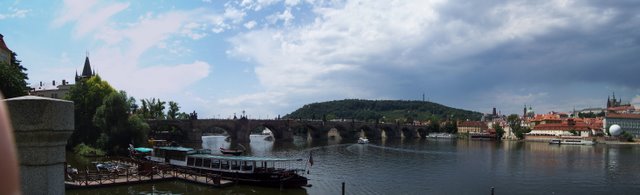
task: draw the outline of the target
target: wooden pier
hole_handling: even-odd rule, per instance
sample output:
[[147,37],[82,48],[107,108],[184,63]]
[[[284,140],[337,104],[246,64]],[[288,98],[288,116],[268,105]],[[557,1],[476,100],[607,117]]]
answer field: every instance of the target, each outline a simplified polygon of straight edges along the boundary
[[[199,172],[192,170],[164,165],[155,164],[147,162],[140,162],[129,159],[118,159],[111,162],[130,166],[124,171],[115,172],[93,171],[86,170],[74,175],[65,174],[65,187],[68,189],[91,188],[103,187],[121,185],[128,185],[162,181],[179,180],[215,187],[226,187],[234,184],[235,182],[228,180],[221,179],[220,175]],[[148,166],[147,169],[143,167]]]

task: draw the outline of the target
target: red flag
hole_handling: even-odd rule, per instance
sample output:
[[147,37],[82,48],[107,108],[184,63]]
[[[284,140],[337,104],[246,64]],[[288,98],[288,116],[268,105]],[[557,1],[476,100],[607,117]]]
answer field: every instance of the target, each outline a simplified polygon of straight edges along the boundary
[[309,163],[311,167],[313,164],[313,160],[312,153],[310,150]]

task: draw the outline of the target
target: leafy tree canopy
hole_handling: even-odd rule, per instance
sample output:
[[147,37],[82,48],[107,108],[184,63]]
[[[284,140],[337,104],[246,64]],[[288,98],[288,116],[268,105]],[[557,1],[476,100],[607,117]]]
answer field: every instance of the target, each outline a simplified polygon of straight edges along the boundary
[[139,115],[130,115],[130,109],[132,105],[125,91],[120,91],[119,93],[114,92],[105,97],[102,105],[97,110],[92,121],[101,129],[104,138],[100,139],[101,144],[98,144],[104,149],[113,153],[124,153],[129,144],[138,145],[143,145],[147,139],[147,134],[149,127]]
[[16,58],[17,54],[13,51],[11,60],[9,64],[5,63],[0,63],[0,90],[5,98],[9,98],[27,95],[27,91],[29,90],[28,84],[26,81],[28,78],[26,71],[27,69],[21,65],[21,61]]
[[109,84],[108,82],[104,81],[98,76],[94,76],[88,79],[84,79],[77,81],[75,85],[70,90],[65,99],[69,100],[74,102],[75,118],[75,129],[68,142],[68,146],[72,147],[78,144],[83,143],[94,146],[101,134],[101,130],[93,123],[93,119],[98,107],[102,106],[105,98],[112,93],[118,93]]

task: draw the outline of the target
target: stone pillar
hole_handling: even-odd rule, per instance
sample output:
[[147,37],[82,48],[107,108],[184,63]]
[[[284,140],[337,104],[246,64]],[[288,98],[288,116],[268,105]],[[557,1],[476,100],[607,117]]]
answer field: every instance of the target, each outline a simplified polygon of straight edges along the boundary
[[233,139],[235,138],[235,141],[239,143],[250,143],[250,128],[249,121],[247,118],[243,117],[238,120],[235,121],[235,137],[233,135],[232,138]]
[[65,146],[69,137],[74,129],[74,107],[73,102],[69,101],[33,96],[23,96],[4,100],[7,105],[13,126],[20,167],[21,189],[23,194],[65,194],[64,178]]

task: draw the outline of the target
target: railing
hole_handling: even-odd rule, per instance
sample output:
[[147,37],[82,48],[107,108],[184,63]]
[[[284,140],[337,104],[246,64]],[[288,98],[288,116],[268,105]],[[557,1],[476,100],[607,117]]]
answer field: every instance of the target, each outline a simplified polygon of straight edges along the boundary
[[142,161],[126,158],[118,158],[110,160],[112,162],[124,165],[128,165],[129,167],[123,170],[117,170],[112,172],[106,171],[96,171],[87,169],[77,174],[72,174],[66,173],[66,182],[67,187],[72,188],[95,187],[122,184],[129,184],[171,179],[179,179],[202,184],[218,186],[222,183],[219,175],[208,173],[202,173],[199,171],[167,165],[159,164],[147,161]]

